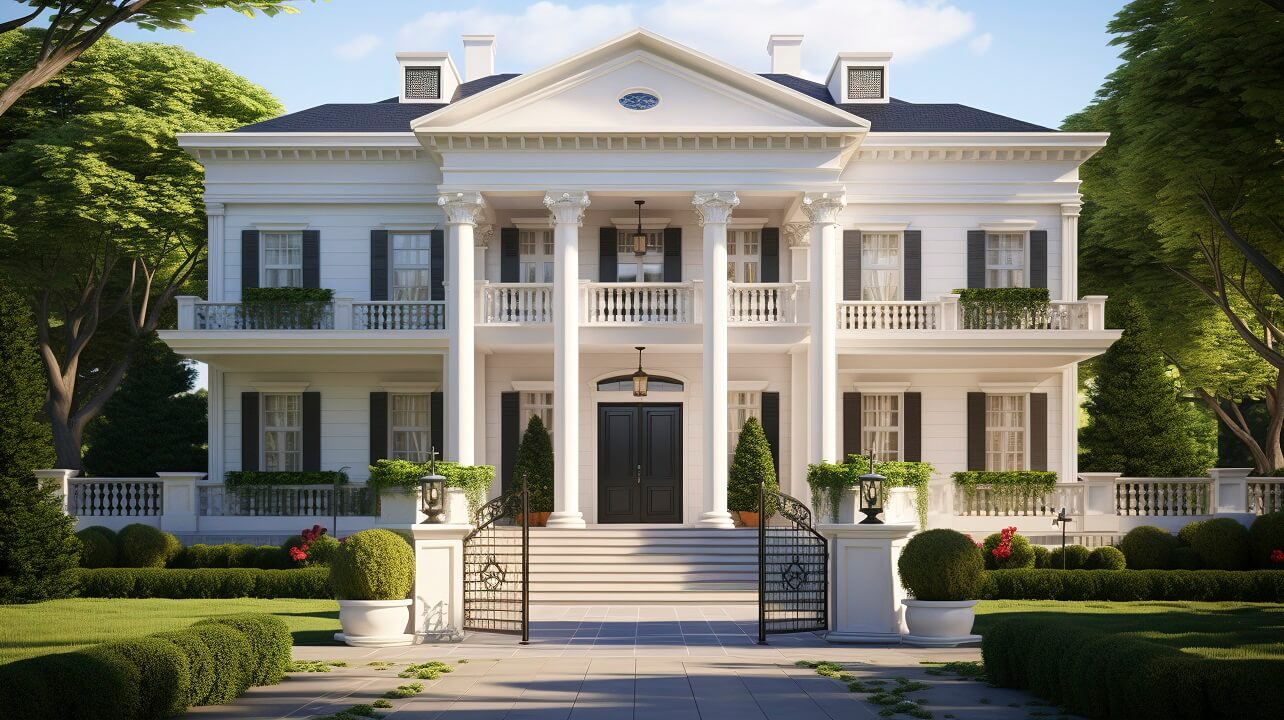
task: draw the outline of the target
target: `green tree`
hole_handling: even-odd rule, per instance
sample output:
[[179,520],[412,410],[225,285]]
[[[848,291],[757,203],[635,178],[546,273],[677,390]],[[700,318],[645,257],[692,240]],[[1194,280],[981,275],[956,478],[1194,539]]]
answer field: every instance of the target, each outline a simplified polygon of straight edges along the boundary
[[[175,47],[105,38],[62,74],[32,91],[0,119],[0,276],[19,291],[35,310],[37,341],[47,383],[46,416],[50,424],[59,467],[80,468],[83,431],[119,386],[137,350],[148,342],[163,319],[172,316],[172,299],[181,289],[198,294],[205,256],[204,176],[198,162],[178,147],[179,132],[222,131],[280,113],[281,107],[267,92],[219,66]],[[0,69],[14,67],[41,42],[38,32],[0,34]]]
[[[1267,2],[1240,0],[1212,3],[1195,0],[1137,0],[1124,7],[1109,25],[1123,62],[1102,87],[1092,105],[1065,121],[1066,130],[1107,130],[1111,142],[1081,169],[1085,199],[1081,248],[1085,291],[1138,297],[1156,323],[1156,337],[1171,362],[1180,370],[1181,382],[1249,449],[1260,472],[1284,466],[1280,437],[1284,422],[1284,353],[1278,345],[1284,301],[1284,174],[1279,170],[1284,153],[1279,130],[1284,124],[1284,14]],[[1257,436],[1239,408],[1253,399],[1264,400],[1272,417],[1264,436]]]
[[74,519],[62,511],[61,502],[50,489],[39,487],[34,477],[19,478],[0,476],[0,604],[15,603],[29,603],[71,596],[76,588],[75,571],[79,564],[80,541],[73,535]]
[[529,494],[529,506],[531,512],[552,512],[554,508],[554,460],[551,438],[539,415],[533,415],[529,421],[518,449],[514,465],[513,487],[517,487],[523,476],[527,479]]
[[742,426],[728,473],[727,508],[732,511],[758,512],[758,484],[765,482],[767,490],[778,490],[778,483],[770,445],[760,422],[755,417],[749,417]]
[[35,348],[35,327],[30,309],[20,296],[4,285],[0,285],[0,476],[28,477],[34,469],[51,467],[54,459],[49,427],[39,416],[45,397],[44,375]]
[[149,476],[158,471],[203,471],[207,466],[207,394],[193,391],[197,374],[195,367],[181,358],[160,341],[154,339],[139,351],[131,369],[118,390],[106,404],[101,415],[87,427],[84,462],[86,469],[95,475],[123,477]]
[[288,4],[291,0],[57,0],[17,0],[31,9],[16,17],[0,21],[0,36],[40,20],[42,13],[48,20],[47,28],[33,33],[41,40],[15,64],[0,67],[0,115],[2,115],[26,93],[50,80],[103,38],[114,27],[123,23],[149,30],[164,29],[191,30],[186,23],[210,9],[230,9],[250,17],[260,12],[267,16],[283,13],[297,13],[298,9]]
[[1126,299],[1119,307],[1111,308],[1117,325],[1123,328],[1122,338],[1095,361],[1094,381],[1089,385],[1085,407],[1089,422],[1080,432],[1081,468],[1088,471],[1120,472],[1133,477],[1182,477],[1203,475],[1216,459],[1206,440],[1214,429],[1209,418],[1181,399],[1164,357],[1150,330],[1150,325],[1140,302]]

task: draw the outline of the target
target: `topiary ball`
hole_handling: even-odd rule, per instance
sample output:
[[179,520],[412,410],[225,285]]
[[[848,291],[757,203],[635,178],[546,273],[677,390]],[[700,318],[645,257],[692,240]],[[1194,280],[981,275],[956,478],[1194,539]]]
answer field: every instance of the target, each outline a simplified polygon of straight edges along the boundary
[[1140,526],[1128,532],[1120,542],[1119,547],[1124,554],[1128,568],[1140,570],[1157,569],[1170,569],[1172,565],[1172,554],[1178,543],[1177,538],[1163,529],[1152,526]]
[[1035,568],[1044,569],[1050,567],[1050,559],[1051,551],[1044,546],[1034,545],[1032,548],[1034,554]]
[[1001,540],[1001,533],[994,533],[985,538],[982,545],[982,549],[986,568],[991,570],[1000,569],[1022,569],[1035,567],[1035,552],[1032,546],[1026,538],[1017,534],[1013,535],[1010,542],[1010,555],[1005,558],[997,558],[993,552],[999,545]]
[[311,566],[325,566],[330,564],[341,546],[338,540],[329,535],[323,535],[308,544],[307,558],[304,565]]
[[947,529],[933,529],[913,535],[902,551],[898,561],[901,584],[919,601],[957,601],[977,599],[983,578],[984,562],[973,541],[961,533]]
[[1083,545],[1068,545],[1063,549],[1059,547],[1052,549],[1049,560],[1049,568],[1054,569],[1081,570],[1086,568],[1091,551]]
[[1199,558],[1202,567],[1208,569],[1231,570],[1241,570],[1245,568],[1250,558],[1250,547],[1249,530],[1237,521],[1230,518],[1217,518],[1191,523],[1181,529],[1178,539],[1193,550]]
[[1256,567],[1284,570],[1284,561],[1273,560],[1272,555],[1278,550],[1284,553],[1284,511],[1277,511],[1257,517],[1252,524],[1249,531],[1250,539],[1251,564]]
[[1088,556],[1085,568],[1091,570],[1122,570],[1126,568],[1126,559],[1123,553],[1118,548],[1111,546],[1104,546],[1092,550]]
[[107,528],[100,526],[90,526],[76,533],[76,537],[81,541],[80,566],[86,568],[96,568],[115,567],[118,561],[118,550],[116,533]]
[[401,600],[407,597],[413,584],[415,569],[415,557],[413,549],[400,535],[385,529],[371,529],[354,533],[343,542],[331,561],[329,578],[339,600]]
[[136,523],[124,527],[118,535],[120,547],[120,561],[123,567],[155,567],[162,568],[181,551],[181,545],[174,535],[143,524]]

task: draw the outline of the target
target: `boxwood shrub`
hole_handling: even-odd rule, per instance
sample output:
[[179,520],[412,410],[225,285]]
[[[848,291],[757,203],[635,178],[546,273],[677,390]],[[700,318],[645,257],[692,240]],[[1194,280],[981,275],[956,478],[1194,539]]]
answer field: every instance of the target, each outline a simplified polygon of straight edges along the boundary
[[1284,569],[1284,563],[1272,562],[1271,557],[1274,550],[1284,550],[1284,511],[1276,511],[1256,518],[1250,528],[1250,558],[1252,567]]
[[1088,556],[1085,568],[1091,570],[1122,570],[1126,568],[1126,559],[1121,550],[1112,546],[1105,546],[1093,549]]
[[140,523],[126,525],[118,534],[120,561],[125,567],[163,567],[181,550],[181,545],[174,535]]
[[1178,545],[1178,539],[1164,529],[1152,526],[1140,526],[1129,531],[1118,544],[1126,558],[1127,566],[1136,570],[1159,569],[1167,569],[1173,567],[1173,551]]
[[89,654],[98,654],[109,662],[124,662],[137,669],[139,697],[138,717],[149,720],[169,717],[181,713],[187,709],[185,702],[190,693],[191,667],[186,654],[175,643],[152,635],[99,645],[85,651]]
[[1216,518],[1189,523],[1181,529],[1178,536],[1180,542],[1192,548],[1198,558],[1202,568],[1227,570],[1240,570],[1245,568],[1249,559],[1249,531],[1239,522],[1230,518]]
[[216,705],[229,703],[251,687],[251,645],[253,640],[240,631],[226,624],[197,624],[185,631],[200,641],[209,651],[213,660],[213,673],[210,679],[208,694],[196,705]]
[[77,573],[81,597],[104,598],[168,598],[172,599],[239,598],[244,597],[325,599],[333,597],[326,567],[289,570],[264,570],[239,568],[223,569],[106,568],[98,569],[79,569]]
[[1028,539],[1018,534],[1013,534],[1010,541],[1011,554],[1006,558],[998,558],[994,556],[993,552],[999,545],[1001,541],[1001,533],[994,533],[987,536],[983,541],[982,548],[986,569],[1011,569],[1032,568],[1036,566],[1036,554]]
[[204,704],[211,693],[217,670],[213,653],[204,639],[189,629],[156,633],[150,637],[171,643],[186,656],[189,671],[188,682],[183,695],[179,700],[183,709]]
[[292,636],[285,622],[277,617],[264,614],[239,614],[204,619],[197,626],[209,624],[231,627],[251,640],[251,660],[248,664],[248,681],[253,686],[272,685],[280,682],[289,666],[291,659]]
[[1064,549],[1057,547],[1051,551],[1048,567],[1054,569],[1076,570],[1085,569],[1091,550],[1081,545],[1067,545]]
[[932,601],[956,601],[977,599],[984,573],[984,561],[971,539],[957,531],[946,529],[932,529],[914,535],[907,543],[898,560],[898,568],[902,584],[917,600]]
[[103,526],[90,526],[77,532],[76,537],[81,541],[80,566],[87,568],[116,567],[118,562],[118,541],[116,533]]
[[335,555],[329,568],[330,580],[337,598],[343,600],[400,600],[406,598],[413,584],[415,558],[413,549],[403,537],[387,529],[370,529],[357,532],[347,538]]
[[1284,573],[1272,571],[1091,570],[1026,569],[1022,570],[998,570],[985,572],[979,597],[983,599],[1089,601],[1189,601],[1284,602]]
[[196,544],[182,548],[169,564],[169,567],[190,569],[211,568],[236,568],[287,569],[294,566],[288,556],[288,552],[274,545],[262,545],[258,546],[237,543],[214,544]]

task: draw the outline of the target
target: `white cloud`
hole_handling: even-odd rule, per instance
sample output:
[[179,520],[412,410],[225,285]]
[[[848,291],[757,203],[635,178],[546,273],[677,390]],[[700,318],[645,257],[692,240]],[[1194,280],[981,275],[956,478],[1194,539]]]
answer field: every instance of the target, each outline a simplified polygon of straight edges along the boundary
[[355,61],[367,56],[381,44],[380,38],[376,34],[364,33],[356,36],[334,48],[333,54],[344,60]]
[[973,38],[969,43],[969,48],[974,54],[981,55],[986,53],[990,48],[993,39],[991,34],[987,32]]
[[973,16],[944,0],[665,0],[655,5],[625,3],[588,5],[574,8],[542,0],[513,13],[495,12],[479,7],[455,11],[430,12],[402,28],[398,37],[398,50],[456,49],[459,34],[482,33],[497,35],[497,64],[499,71],[527,71],[558,60],[640,26],[739,67],[766,72],[770,63],[765,51],[768,35],[775,33],[804,33],[803,54],[804,75],[823,79],[837,51],[893,51],[898,61],[910,60],[973,35],[975,24]]

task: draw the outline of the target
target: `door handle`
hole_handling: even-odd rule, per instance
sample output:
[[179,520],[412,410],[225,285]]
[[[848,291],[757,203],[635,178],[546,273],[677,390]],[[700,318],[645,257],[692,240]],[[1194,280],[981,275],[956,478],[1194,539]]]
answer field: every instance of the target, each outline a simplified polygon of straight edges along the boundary
[[640,486],[641,482],[642,471],[642,467],[640,464],[636,466],[635,476],[635,480],[636,484]]

